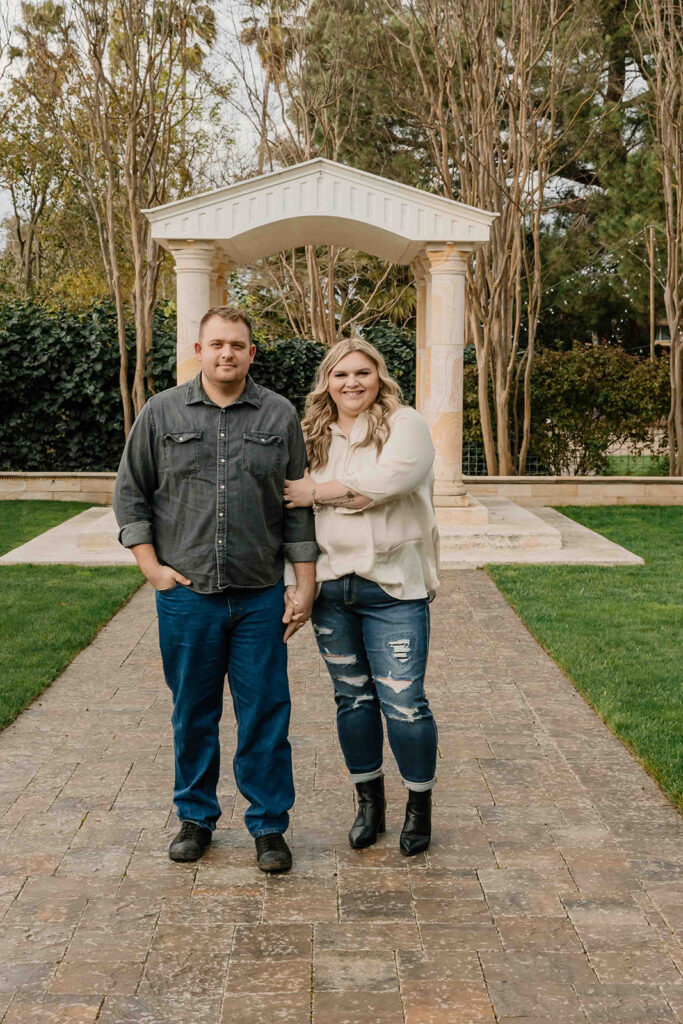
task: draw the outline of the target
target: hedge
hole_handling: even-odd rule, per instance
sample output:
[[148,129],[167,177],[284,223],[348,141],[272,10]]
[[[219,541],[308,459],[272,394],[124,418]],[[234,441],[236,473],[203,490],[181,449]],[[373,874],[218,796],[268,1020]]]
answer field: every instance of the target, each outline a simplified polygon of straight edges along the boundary
[[[653,443],[653,426],[666,420],[670,403],[668,359],[661,358],[654,361],[628,354],[618,347],[575,343],[568,351],[546,349],[537,352],[532,373],[532,405],[529,455],[539,472],[556,475],[605,473],[609,449],[627,442],[636,449]],[[476,364],[466,362],[464,373],[464,440],[479,446],[483,446],[478,405]],[[519,432],[523,419],[521,383],[517,405],[517,427]],[[660,446],[666,443],[665,431],[660,431]],[[663,454],[666,448],[660,447],[659,454]]]
[[[79,312],[52,309],[27,301],[11,301],[0,306],[0,469],[26,471],[106,471],[116,469],[123,443],[122,414],[118,383],[118,353],[115,312],[110,302],[98,302]],[[569,352],[543,351],[537,356],[532,381],[533,395],[532,452],[548,472],[596,472],[604,468],[607,448],[617,440],[647,441],[651,425],[666,416],[668,405],[668,370],[664,359],[652,364],[614,348],[577,345]],[[265,344],[257,337],[257,353],[252,372],[255,380],[289,397],[301,412],[324,348],[301,337]],[[383,352],[390,370],[401,385],[406,402],[415,403],[415,335],[390,323],[381,323],[364,331],[366,337]],[[157,307],[154,320],[154,346],[149,368],[157,392],[175,384],[176,324],[173,307]],[[481,443],[473,350],[465,352],[464,440]],[[133,322],[128,325],[131,380],[135,366]]]
[[[119,362],[115,310],[110,302],[97,303],[80,312],[47,308],[26,300],[2,304],[0,311],[0,391],[3,397],[0,418],[0,467],[4,470],[43,471],[108,471],[117,468],[123,441],[123,414],[118,380]],[[158,383],[164,388],[173,379],[166,366],[171,348],[175,362],[175,322],[159,308],[155,316],[155,341],[158,351]],[[134,368],[133,324],[128,329],[131,381]]]

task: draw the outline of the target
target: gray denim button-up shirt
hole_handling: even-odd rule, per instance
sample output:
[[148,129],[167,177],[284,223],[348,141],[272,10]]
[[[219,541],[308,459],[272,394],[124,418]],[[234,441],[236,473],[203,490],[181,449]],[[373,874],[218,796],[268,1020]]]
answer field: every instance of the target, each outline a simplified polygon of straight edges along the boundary
[[296,410],[288,400],[247,378],[244,392],[234,403],[222,409],[205,395],[199,373],[195,379],[152,397],[135,420],[122,457],[116,480],[113,505],[120,531],[119,540],[126,547],[148,542],[154,545],[159,561],[176,569],[191,580],[195,591],[211,594],[228,588],[265,588],[282,578],[284,555],[292,562],[315,561],[318,553],[311,508],[285,509],[283,502],[284,479],[300,479],[307,464],[305,444]]

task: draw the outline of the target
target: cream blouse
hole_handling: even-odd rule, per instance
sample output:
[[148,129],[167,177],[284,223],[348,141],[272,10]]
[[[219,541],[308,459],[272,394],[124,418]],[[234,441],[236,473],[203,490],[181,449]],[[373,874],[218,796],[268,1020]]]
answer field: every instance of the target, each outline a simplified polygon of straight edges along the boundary
[[332,437],[327,465],[311,473],[312,479],[320,483],[335,480],[372,500],[372,505],[360,510],[324,506],[316,517],[316,540],[320,550],[316,566],[316,579],[318,583],[354,572],[377,583],[392,597],[409,600],[430,596],[438,586],[439,537],[433,507],[433,472],[434,450],[428,427],[422,416],[411,407],[403,406],[389,418],[390,435],[379,456],[374,445],[358,447],[366,435],[366,413],[358,415],[349,439],[335,423],[330,426]]

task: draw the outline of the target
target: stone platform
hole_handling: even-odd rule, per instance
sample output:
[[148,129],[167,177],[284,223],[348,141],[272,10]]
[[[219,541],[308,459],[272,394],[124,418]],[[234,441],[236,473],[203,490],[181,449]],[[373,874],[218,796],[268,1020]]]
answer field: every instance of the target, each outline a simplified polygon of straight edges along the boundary
[[24,564],[135,565],[135,557],[118,543],[118,529],[113,510],[107,507],[93,507],[56,526],[0,557],[0,564]]
[[483,502],[471,499],[471,507],[460,509],[436,508],[436,516],[439,527],[442,549],[449,550],[502,549],[511,550],[558,549],[562,547],[562,535],[560,530],[546,523],[533,512],[505,499],[496,498]]
[[628,565],[642,564],[642,558],[551,508],[525,508],[505,498],[484,498],[479,501],[487,509],[488,519],[486,525],[452,525],[449,521],[451,509],[436,509],[441,539],[441,569],[478,568],[495,563]]
[[345,836],[355,811],[336,737],[331,686],[309,626],[291,644],[292,740],[297,798],[288,835],[295,859],[291,874],[267,878],[254,865],[254,846],[241,821],[245,806],[231,775],[236,730],[228,695],[222,725],[221,819],[211,847],[197,864],[173,864],[166,848],[177,827],[171,804],[173,765],[170,694],[162,678],[152,590],[145,585],[50,688],[0,735],[0,1021],[4,1024],[517,1024],[672,1024],[683,1021],[683,829],[681,818],[645,771],[601,721],[533,638],[483,572],[448,573],[432,609],[432,643],[426,687],[440,729],[433,843],[428,853],[406,860],[397,849],[406,794],[387,750],[387,831],[371,850],[351,850]]
[[[453,524],[453,515],[461,510],[437,509],[441,538],[441,564],[443,569],[480,567],[487,564],[506,562],[547,564],[594,564],[613,565],[642,564],[642,559],[550,508],[528,509],[502,498],[485,498],[477,505],[475,519],[485,514],[487,524]],[[1,557],[0,564],[41,564],[120,565],[135,564],[133,555],[117,543],[118,528],[111,508],[96,507],[87,510]]]

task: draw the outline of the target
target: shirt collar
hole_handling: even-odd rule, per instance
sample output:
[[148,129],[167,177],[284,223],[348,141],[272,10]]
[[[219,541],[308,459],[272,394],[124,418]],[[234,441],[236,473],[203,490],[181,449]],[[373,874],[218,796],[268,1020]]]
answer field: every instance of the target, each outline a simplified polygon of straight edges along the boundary
[[[204,390],[201,383],[201,370],[194,379],[190,382],[185,399],[186,404],[195,404],[202,403],[210,405],[216,404],[209,399]],[[250,375],[247,375],[245,387],[242,393],[233,404],[247,403],[259,408],[262,403],[259,386],[253,380]]]
[[[364,412],[360,412],[354,423],[349,439],[349,443],[356,443],[362,440],[366,437],[367,427],[367,414]],[[346,436],[335,420],[330,425],[330,431],[334,434],[346,438]]]

